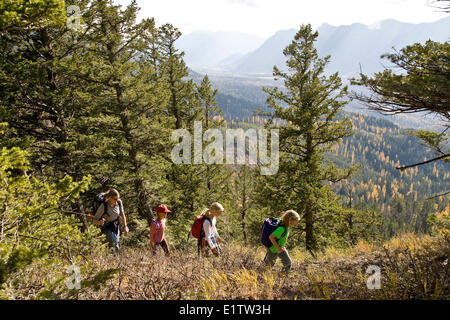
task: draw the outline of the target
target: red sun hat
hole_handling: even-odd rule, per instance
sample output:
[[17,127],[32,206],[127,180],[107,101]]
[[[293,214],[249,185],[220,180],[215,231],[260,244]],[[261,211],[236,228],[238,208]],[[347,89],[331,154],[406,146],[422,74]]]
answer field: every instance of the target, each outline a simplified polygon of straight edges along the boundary
[[156,212],[163,213],[167,213],[171,212],[166,206],[161,204],[162,205],[160,205],[156,208]]

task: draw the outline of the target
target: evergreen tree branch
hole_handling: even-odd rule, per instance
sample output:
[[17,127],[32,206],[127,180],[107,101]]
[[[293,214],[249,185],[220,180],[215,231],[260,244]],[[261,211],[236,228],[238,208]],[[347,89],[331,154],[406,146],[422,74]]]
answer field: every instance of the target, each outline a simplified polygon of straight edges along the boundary
[[401,170],[405,170],[405,169],[421,165],[436,161],[444,159],[448,157],[450,157],[450,154],[445,154],[438,157],[431,159],[418,163],[405,166],[397,167],[396,168],[396,169]]

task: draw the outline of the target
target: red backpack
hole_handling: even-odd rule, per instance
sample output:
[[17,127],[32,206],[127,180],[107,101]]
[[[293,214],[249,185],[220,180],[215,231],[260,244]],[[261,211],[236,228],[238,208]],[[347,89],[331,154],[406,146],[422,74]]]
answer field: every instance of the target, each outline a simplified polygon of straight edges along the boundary
[[211,224],[211,220],[203,215],[198,215],[200,216],[196,216],[193,224],[191,228],[191,232],[192,236],[199,240],[204,236],[203,225],[204,220],[207,219]]
[[211,225],[212,224],[211,219],[206,217],[204,215],[200,215],[195,217],[194,222],[191,228],[191,232],[188,235],[187,241],[188,240],[191,234],[199,241],[197,243],[198,255],[200,255],[201,247],[201,238],[204,237],[203,223],[205,219],[209,221]]

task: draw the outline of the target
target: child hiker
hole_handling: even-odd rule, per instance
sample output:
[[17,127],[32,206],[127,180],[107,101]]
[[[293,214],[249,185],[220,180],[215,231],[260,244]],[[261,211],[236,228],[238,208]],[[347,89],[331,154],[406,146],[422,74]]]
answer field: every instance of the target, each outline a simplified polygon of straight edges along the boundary
[[105,200],[98,208],[94,216],[93,221],[95,225],[101,226],[101,231],[105,234],[110,247],[114,248],[115,252],[119,252],[119,238],[120,234],[119,227],[119,219],[120,217],[123,227],[123,232],[125,236],[128,234],[128,230],[126,218],[124,212],[123,206],[119,193],[116,189],[110,189],[105,196]]
[[219,202],[214,202],[209,209],[205,209],[202,214],[205,218],[203,222],[203,233],[199,243],[202,250],[207,257],[209,255],[209,251],[207,245],[214,255],[217,256],[220,254],[220,248],[218,244],[223,242],[222,238],[219,235],[216,228],[216,220],[224,211],[223,207]]
[[156,209],[157,215],[158,215],[157,219],[153,220],[151,224],[150,231],[150,240],[153,254],[156,254],[158,246],[161,246],[167,256],[171,255],[170,254],[169,245],[164,237],[165,225],[165,221],[167,213],[171,212],[166,206],[161,204]]
[[281,221],[278,227],[270,234],[269,239],[273,246],[267,248],[267,253],[264,259],[265,265],[272,267],[275,263],[277,258],[280,258],[283,265],[282,272],[289,272],[292,263],[287,250],[286,251],[285,245],[289,234],[290,228],[294,227],[298,223],[300,218],[297,212],[293,210],[287,210],[281,217]]

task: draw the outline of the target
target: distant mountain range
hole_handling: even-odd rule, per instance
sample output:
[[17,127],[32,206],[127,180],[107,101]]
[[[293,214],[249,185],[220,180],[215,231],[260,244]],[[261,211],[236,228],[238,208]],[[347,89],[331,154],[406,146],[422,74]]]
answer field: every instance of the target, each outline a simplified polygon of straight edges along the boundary
[[[178,47],[185,52],[185,60],[190,69],[190,76],[199,83],[204,74],[208,74],[213,86],[220,90],[217,99],[225,117],[231,119],[252,116],[252,110],[260,108],[265,109],[266,94],[262,90],[263,86],[283,86],[282,81],[273,81],[272,74],[273,66],[277,65],[282,70],[285,66],[285,58],[282,51],[293,39],[297,29],[280,30],[266,40],[240,33],[226,32],[197,32],[180,39]],[[332,26],[325,23],[318,28],[319,35],[316,45],[320,57],[331,55],[331,61],[325,73],[339,72],[343,80],[359,75],[360,69],[365,75],[383,70],[384,66],[391,67],[388,61],[380,58],[381,54],[390,53],[417,42],[424,42],[429,39],[441,42],[450,41],[450,16],[432,23],[411,24],[392,20],[385,20],[373,25],[354,24],[345,26]],[[367,114],[391,120],[401,126],[426,129],[438,128],[441,123],[438,119],[420,114],[405,114],[393,116],[386,116],[363,107],[355,100],[345,107],[347,111]],[[350,90],[361,91],[365,88],[352,88]]]
[[237,32],[220,32],[198,31],[187,35],[183,35],[177,42],[177,47],[185,53],[184,59],[189,67],[198,71],[204,71],[210,69],[214,69],[218,66],[222,65],[224,61],[229,64],[244,56],[244,54],[252,51],[259,47],[264,42],[264,38],[259,37]]
[[[351,25],[335,26],[324,24],[318,28],[319,35],[316,46],[320,57],[331,54],[331,61],[327,69],[328,73],[339,72],[342,77],[352,76],[359,73],[360,69],[367,74],[382,70],[383,64],[388,62],[379,58],[383,53],[392,53],[394,49],[399,50],[407,45],[419,42],[424,42],[429,39],[441,42],[448,41],[450,36],[450,16],[434,22],[417,24],[405,23],[393,20],[385,20],[373,25],[365,25],[357,23]],[[188,35],[180,39],[178,45],[180,49],[185,51],[185,60],[189,67],[200,72],[207,72],[235,74],[271,74],[274,64],[283,69],[285,61],[282,51],[293,39],[297,29],[280,30],[263,42],[261,38],[240,33],[226,32],[213,33],[209,32],[199,32]]]

